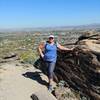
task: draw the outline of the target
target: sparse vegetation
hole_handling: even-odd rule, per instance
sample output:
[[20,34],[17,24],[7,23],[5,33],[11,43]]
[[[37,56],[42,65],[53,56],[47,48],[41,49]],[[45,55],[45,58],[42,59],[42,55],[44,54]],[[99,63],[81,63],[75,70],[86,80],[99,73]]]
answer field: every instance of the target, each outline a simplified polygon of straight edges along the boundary
[[36,53],[31,50],[27,50],[29,51],[23,51],[20,55],[20,60],[25,63],[26,62],[32,64],[34,64],[34,60],[35,61],[37,57]]

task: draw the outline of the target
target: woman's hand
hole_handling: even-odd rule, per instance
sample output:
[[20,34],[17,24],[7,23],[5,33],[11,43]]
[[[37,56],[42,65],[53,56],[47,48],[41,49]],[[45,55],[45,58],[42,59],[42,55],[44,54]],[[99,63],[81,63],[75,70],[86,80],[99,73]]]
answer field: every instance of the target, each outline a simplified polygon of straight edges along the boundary
[[73,47],[69,50],[73,51],[74,49],[74,47]]
[[38,49],[39,53],[42,58],[44,57],[43,51],[44,47],[44,42],[41,42],[38,47]]
[[43,59],[44,55],[41,49],[42,48],[38,48],[40,55]]

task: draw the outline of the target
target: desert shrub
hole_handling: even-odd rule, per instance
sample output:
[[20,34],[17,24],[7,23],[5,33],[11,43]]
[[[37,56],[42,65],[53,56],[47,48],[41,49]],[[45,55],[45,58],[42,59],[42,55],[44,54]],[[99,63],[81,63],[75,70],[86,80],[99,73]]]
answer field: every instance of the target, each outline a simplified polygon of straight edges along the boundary
[[31,51],[33,50],[29,50],[27,51],[23,51],[20,55],[20,60],[25,63],[27,63],[34,64],[35,60],[36,60],[37,56],[36,52]]

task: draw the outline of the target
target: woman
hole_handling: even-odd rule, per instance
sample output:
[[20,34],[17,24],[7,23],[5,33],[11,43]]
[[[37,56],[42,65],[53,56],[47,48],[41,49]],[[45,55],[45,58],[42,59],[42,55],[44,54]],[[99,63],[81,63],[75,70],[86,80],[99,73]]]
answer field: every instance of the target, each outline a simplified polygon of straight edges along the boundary
[[[49,85],[48,89],[51,91],[52,91],[52,87],[53,75],[53,71],[54,71],[57,58],[57,48],[59,48],[61,50],[67,50],[68,51],[73,49],[69,49],[65,47],[60,45],[59,43],[55,43],[54,38],[54,36],[52,35],[50,35],[47,42],[45,43],[40,44],[38,49],[41,57],[43,58],[45,62],[47,67],[48,67],[48,73]],[[44,54],[42,50],[44,49]]]

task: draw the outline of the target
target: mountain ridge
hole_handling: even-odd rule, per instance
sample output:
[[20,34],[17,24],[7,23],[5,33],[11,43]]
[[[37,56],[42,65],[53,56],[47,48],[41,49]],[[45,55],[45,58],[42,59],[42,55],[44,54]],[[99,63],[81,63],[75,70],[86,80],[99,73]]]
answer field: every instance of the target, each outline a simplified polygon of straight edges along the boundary
[[94,23],[96,24],[91,24],[79,25],[73,26],[75,25],[67,26],[62,26],[48,27],[35,27],[31,28],[33,27],[27,28],[0,28],[0,32],[25,32],[38,31],[54,31],[58,30],[56,31],[65,30],[72,30],[76,29],[74,30],[87,29],[95,29],[100,28],[100,23]]

